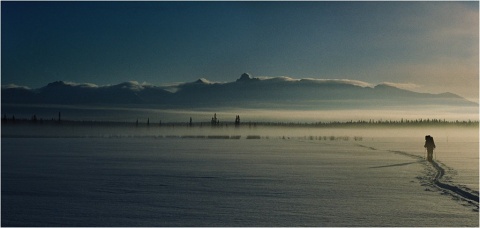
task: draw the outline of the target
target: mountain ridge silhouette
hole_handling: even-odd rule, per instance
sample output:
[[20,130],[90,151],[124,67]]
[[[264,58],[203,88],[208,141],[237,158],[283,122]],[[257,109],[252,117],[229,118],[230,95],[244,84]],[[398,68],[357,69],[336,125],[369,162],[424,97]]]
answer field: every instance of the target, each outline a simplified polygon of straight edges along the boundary
[[120,83],[115,85],[98,86],[93,84],[56,81],[37,89],[12,85],[2,86],[2,104],[132,104],[159,105],[181,107],[213,107],[217,106],[244,107],[300,108],[307,109],[372,107],[412,105],[441,105],[464,106],[478,106],[478,104],[453,93],[447,92],[436,94],[415,92],[385,84],[371,85],[365,82],[345,79],[296,79],[288,77],[272,77],[258,78],[244,72],[235,82],[212,82],[204,78],[191,82],[180,83],[168,86],[157,86],[133,81]]

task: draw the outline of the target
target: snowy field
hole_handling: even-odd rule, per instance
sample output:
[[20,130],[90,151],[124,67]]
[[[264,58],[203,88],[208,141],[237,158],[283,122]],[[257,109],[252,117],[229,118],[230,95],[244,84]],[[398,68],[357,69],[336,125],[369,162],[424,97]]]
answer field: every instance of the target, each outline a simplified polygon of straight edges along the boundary
[[[179,128],[162,131],[147,129],[129,132],[96,129],[94,134],[85,129],[68,129],[63,132],[34,129],[23,132],[24,138],[8,126],[2,129],[2,186],[1,211],[2,226],[472,226],[479,227],[478,204],[439,187],[433,183],[437,170],[424,159],[423,134],[432,134],[437,145],[436,159],[445,172],[441,181],[478,196],[478,129],[430,129],[423,131],[408,129],[387,130],[331,129],[274,129],[237,131],[232,128],[221,132],[198,128],[193,132],[182,132]],[[218,139],[223,135],[240,136],[240,139]],[[38,138],[37,131],[48,137]]]

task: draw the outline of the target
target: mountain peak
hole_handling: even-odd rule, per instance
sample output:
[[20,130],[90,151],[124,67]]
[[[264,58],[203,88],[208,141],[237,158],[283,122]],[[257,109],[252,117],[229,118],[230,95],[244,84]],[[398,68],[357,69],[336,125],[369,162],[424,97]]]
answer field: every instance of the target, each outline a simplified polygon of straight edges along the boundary
[[382,84],[379,84],[375,86],[374,85],[374,89],[399,89],[399,88],[389,84],[385,83],[380,83]]
[[114,87],[127,90],[136,91],[140,91],[144,89],[145,87],[143,85],[136,81],[126,81],[128,82],[124,82],[117,85],[111,87]]
[[201,78],[196,81],[195,82],[195,83],[202,84],[210,84],[212,83],[208,80],[204,78]]
[[246,73],[243,73],[240,78],[235,81],[238,82],[242,82],[257,81],[260,79],[256,78],[252,78],[250,74]]
[[50,83],[45,87],[57,87],[69,85],[65,82],[63,81],[56,81],[51,83]]
[[446,93],[442,93],[438,94],[439,97],[448,98],[462,98],[462,97],[456,94],[448,92],[444,92]]

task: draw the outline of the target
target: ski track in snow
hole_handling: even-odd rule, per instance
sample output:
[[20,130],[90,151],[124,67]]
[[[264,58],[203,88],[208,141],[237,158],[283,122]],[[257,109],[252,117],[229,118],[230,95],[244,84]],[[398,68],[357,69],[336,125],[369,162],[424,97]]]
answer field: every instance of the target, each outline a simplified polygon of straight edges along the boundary
[[437,162],[433,161],[429,162],[434,166],[437,171],[437,173],[433,181],[434,184],[441,189],[449,191],[451,193],[461,197],[468,202],[475,206],[477,206],[476,207],[478,211],[479,203],[479,198],[478,193],[476,194],[465,189],[463,189],[458,186],[442,183],[441,180],[445,173],[445,171]]
[[[433,161],[429,162],[425,160],[422,156],[411,154],[403,151],[391,150],[386,151],[391,152],[397,154],[410,157],[417,160],[422,161],[422,164],[426,166],[431,165],[436,171],[435,175],[431,178],[418,178],[422,181],[428,181],[427,185],[430,185],[435,187],[447,194],[451,196],[455,199],[460,199],[468,203],[464,206],[470,205],[475,207],[474,211],[479,211],[479,197],[477,192],[466,187],[457,186],[449,183],[449,184],[445,183],[442,180],[445,174],[445,169],[441,167],[443,166],[450,170],[452,169],[442,163],[437,161]],[[372,147],[358,144],[358,146],[366,148],[372,150],[377,150],[377,148]],[[428,191],[428,189],[425,190]]]

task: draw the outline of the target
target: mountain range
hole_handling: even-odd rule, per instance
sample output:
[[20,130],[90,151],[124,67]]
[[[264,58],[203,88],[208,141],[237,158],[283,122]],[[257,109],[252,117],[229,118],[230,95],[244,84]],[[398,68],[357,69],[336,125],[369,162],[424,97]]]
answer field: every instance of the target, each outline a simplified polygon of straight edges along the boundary
[[478,104],[451,93],[444,93],[436,94],[415,92],[399,88],[386,83],[373,86],[366,82],[343,79],[295,79],[288,77],[271,77],[257,78],[245,73],[234,82],[211,82],[203,78],[196,81],[166,86],[157,86],[135,82],[126,82],[115,85],[99,86],[93,84],[56,81],[37,89],[11,85],[2,86],[1,95],[1,104],[30,104],[107,105],[127,105],[134,104],[162,106],[168,108],[180,107],[185,108],[213,107],[294,109],[367,108],[387,106],[426,105],[479,106]]

